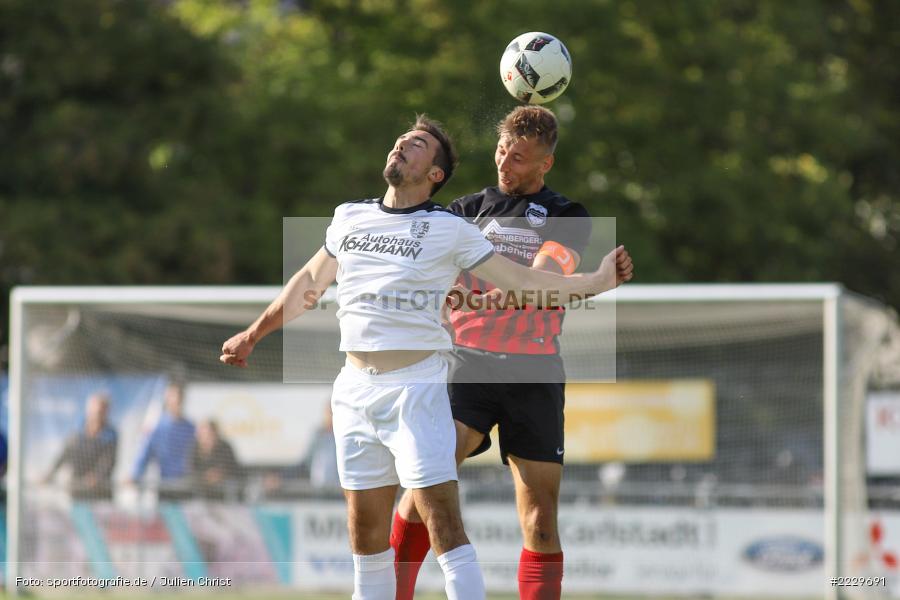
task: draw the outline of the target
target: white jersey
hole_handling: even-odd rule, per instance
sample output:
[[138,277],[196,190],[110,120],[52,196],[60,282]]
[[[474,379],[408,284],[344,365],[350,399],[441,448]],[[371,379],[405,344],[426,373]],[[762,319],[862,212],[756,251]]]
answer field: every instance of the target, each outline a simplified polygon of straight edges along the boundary
[[441,324],[441,307],[460,270],[473,268],[488,259],[494,252],[492,243],[483,237],[478,227],[430,201],[402,210],[384,206],[380,198],[342,204],[336,208],[332,222],[326,233],[325,250],[338,261],[337,282],[338,317],[341,331],[340,351],[429,350],[451,349],[451,338]]

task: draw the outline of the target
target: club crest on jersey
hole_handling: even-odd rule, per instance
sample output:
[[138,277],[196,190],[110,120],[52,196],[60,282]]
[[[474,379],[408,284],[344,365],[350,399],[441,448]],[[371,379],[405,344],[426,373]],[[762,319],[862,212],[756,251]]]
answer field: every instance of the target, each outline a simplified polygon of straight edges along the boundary
[[533,227],[543,227],[546,223],[548,212],[547,208],[538,204],[531,202],[525,212],[525,215],[529,223]]
[[418,239],[423,239],[428,232],[431,224],[426,221],[421,221],[413,220],[410,225],[410,234],[413,238]]

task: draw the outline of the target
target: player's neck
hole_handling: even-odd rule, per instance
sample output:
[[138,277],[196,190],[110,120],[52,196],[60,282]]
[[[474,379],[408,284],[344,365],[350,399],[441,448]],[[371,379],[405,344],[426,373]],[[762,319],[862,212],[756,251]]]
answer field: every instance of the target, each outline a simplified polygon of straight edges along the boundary
[[542,180],[525,189],[520,195],[526,196],[527,195],[533,195],[539,193],[543,189],[544,185],[543,179]]
[[412,188],[406,187],[396,187],[390,186],[384,196],[383,205],[389,208],[396,209],[404,209],[421,204],[428,200],[430,196],[428,190],[422,187],[418,186]]

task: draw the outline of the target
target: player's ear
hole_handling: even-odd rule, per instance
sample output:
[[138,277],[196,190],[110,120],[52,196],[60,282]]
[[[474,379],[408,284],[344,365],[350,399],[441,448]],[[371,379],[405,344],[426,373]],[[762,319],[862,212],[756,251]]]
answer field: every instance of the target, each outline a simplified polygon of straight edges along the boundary
[[433,183],[438,183],[444,180],[445,176],[443,169],[435,165],[433,165],[430,170],[428,176],[429,180]]
[[544,157],[543,161],[541,166],[542,174],[545,174],[550,171],[554,163],[554,154],[549,154]]

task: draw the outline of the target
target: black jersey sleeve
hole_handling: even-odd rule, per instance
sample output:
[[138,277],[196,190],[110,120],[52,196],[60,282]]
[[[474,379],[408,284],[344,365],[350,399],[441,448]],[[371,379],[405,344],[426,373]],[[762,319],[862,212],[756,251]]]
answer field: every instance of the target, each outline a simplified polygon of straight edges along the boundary
[[553,230],[549,238],[573,250],[582,256],[589,243],[592,229],[591,218],[583,205],[576,203],[569,203],[555,216]]

